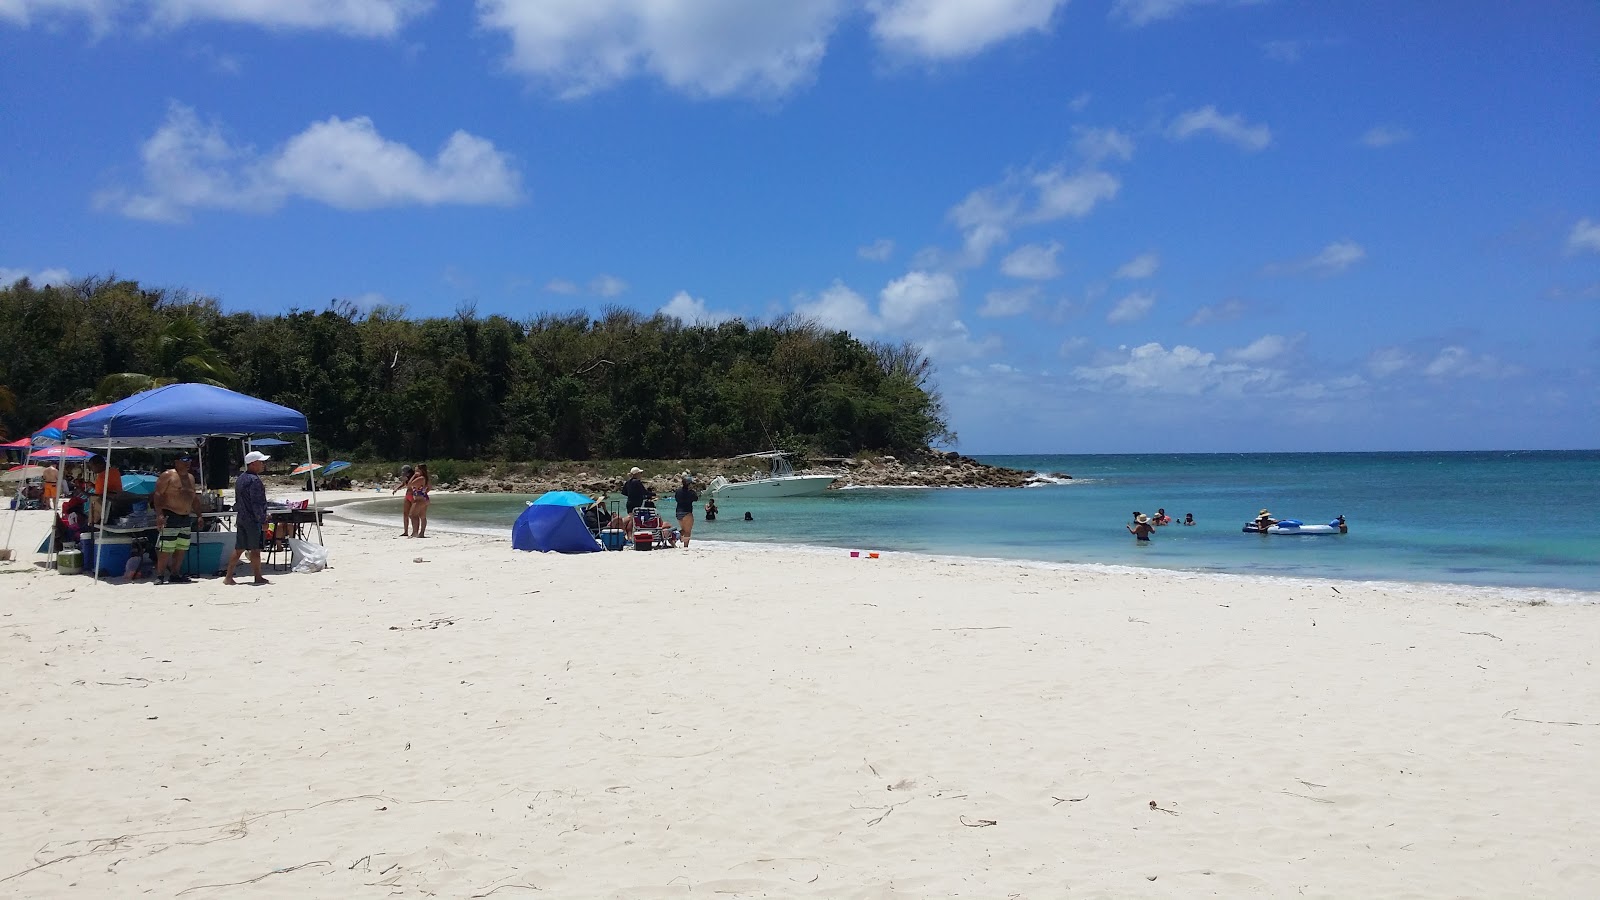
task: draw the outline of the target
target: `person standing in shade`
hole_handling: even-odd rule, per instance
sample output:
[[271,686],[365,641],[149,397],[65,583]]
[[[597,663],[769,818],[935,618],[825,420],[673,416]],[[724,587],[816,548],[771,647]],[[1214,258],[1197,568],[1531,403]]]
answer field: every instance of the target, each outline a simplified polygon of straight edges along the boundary
[[158,478],[151,502],[157,513],[157,527],[159,531],[158,556],[155,568],[157,583],[190,583],[191,579],[182,574],[182,563],[190,544],[198,503],[196,484],[190,470],[192,458],[186,455],[176,460],[172,469],[166,471]]
[[271,583],[262,574],[261,557],[264,530],[267,516],[267,503],[265,487],[260,475],[269,456],[254,451],[245,455],[245,470],[237,479],[235,491],[236,531],[236,545],[225,571],[224,584],[235,585],[233,575],[242,554],[248,552],[254,585],[263,585]]
[[1142,542],[1149,542],[1154,529],[1147,516],[1140,514],[1135,519],[1135,525],[1129,526],[1125,526],[1129,532],[1135,536],[1137,541]]
[[621,491],[626,499],[625,504],[625,511],[631,515],[633,511],[644,503],[646,497],[647,489],[645,485],[639,477],[643,470],[638,467],[634,467],[630,469],[628,478],[622,487]]
[[682,548],[687,549],[689,545],[694,521],[693,504],[699,499],[699,495],[692,487],[692,478],[688,476],[683,476],[679,489],[674,494],[676,505],[676,516],[678,520],[682,539]]

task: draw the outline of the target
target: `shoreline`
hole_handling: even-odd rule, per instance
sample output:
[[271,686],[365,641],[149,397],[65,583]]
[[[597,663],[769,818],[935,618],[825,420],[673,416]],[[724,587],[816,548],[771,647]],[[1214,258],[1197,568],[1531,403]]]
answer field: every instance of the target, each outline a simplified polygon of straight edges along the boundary
[[[1600,591],[1532,586],[1485,585],[1451,582],[1345,578],[1327,576],[1214,571],[1198,569],[1156,566],[1132,566],[1112,563],[1068,562],[1022,558],[895,550],[883,550],[885,554],[935,563],[958,562],[1119,575],[1167,574],[1176,577],[1229,580],[1234,579],[1272,583],[1355,585],[1393,591],[1427,591],[1467,596],[1495,593],[1494,601],[1515,604],[1600,605]],[[697,545],[722,551],[795,553],[837,557],[862,548],[835,545],[697,538]],[[504,542],[509,546],[509,525],[497,531],[484,527],[429,523],[429,530]],[[343,521],[369,528],[392,528],[393,524],[346,513],[329,512]],[[355,506],[388,498],[352,497],[341,500],[336,506]],[[442,495],[470,493],[466,492],[438,492]]]

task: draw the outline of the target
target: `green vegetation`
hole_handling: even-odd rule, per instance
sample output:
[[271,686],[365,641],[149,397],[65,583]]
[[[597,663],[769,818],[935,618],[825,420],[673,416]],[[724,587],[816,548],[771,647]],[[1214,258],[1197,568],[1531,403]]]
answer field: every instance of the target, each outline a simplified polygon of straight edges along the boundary
[[295,408],[308,415],[315,440],[335,454],[357,459],[529,460],[720,456],[772,447],[826,454],[850,454],[867,448],[901,452],[951,440],[927,358],[912,344],[869,343],[791,317],[766,325],[734,321],[715,326],[687,326],[675,319],[608,307],[597,320],[582,311],[515,321],[499,315],[480,318],[470,305],[448,318],[406,319],[401,308],[379,307],[363,314],[348,303],[272,316],[224,312],[215,300],[109,278],[90,278],[69,286],[36,288],[24,280],[0,291],[0,402],[0,428],[18,435],[63,412],[173,381],[209,381]]

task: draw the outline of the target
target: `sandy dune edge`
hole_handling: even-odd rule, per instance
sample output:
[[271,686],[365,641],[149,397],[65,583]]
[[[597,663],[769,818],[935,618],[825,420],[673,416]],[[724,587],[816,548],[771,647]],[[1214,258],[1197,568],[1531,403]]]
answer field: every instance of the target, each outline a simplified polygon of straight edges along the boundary
[[514,553],[506,543],[446,534],[415,542],[369,526],[329,524],[334,569],[311,575],[282,574],[270,588],[104,584],[32,571],[0,577],[0,761],[0,896],[517,897],[1600,896],[1600,605],[1519,605],[1492,591],[1428,592],[1326,582],[1033,568],[1014,564],[726,548],[559,557]]

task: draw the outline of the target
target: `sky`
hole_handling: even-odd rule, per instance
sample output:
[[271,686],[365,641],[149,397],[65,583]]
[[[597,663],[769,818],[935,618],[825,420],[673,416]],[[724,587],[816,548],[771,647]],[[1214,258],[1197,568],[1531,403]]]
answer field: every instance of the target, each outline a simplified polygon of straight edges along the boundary
[[918,343],[931,358],[958,448],[969,453],[1184,452],[1600,448],[1600,5],[1587,0],[1316,3],[1272,0],[0,0],[0,282],[112,275],[216,297],[227,311],[321,310],[334,300],[434,317],[466,308],[518,318],[619,306],[700,323],[799,315],[868,340]]

